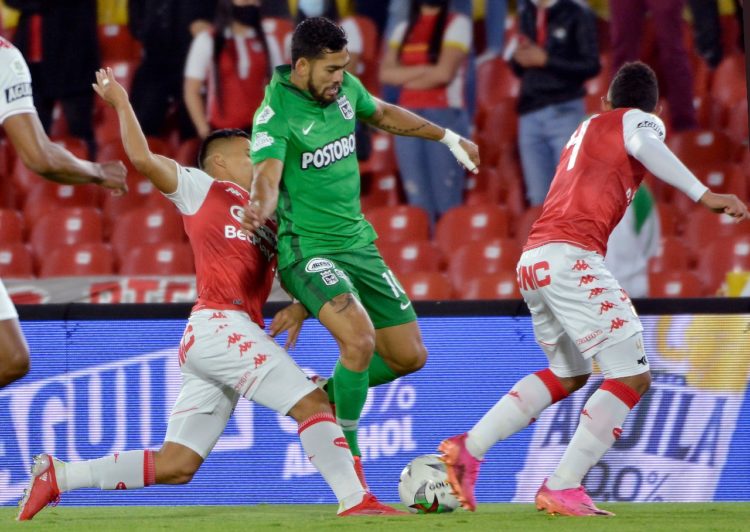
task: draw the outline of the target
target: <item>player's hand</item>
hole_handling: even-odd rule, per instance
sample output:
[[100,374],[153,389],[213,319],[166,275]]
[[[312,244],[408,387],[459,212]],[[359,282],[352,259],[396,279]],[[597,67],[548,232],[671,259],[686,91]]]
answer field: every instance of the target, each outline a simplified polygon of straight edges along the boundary
[[97,184],[113,191],[113,195],[122,195],[128,191],[126,179],[127,175],[127,170],[125,165],[120,161],[110,161],[97,164],[99,174]]
[[125,105],[129,102],[127,93],[123,86],[116,80],[111,67],[99,69],[96,73],[96,83],[91,85],[95,92],[107,103],[116,109],[121,106]]
[[446,145],[459,163],[465,168],[473,173],[478,173],[477,165],[480,163],[478,149],[476,144],[460,136],[449,129],[445,129],[445,133],[440,142]]
[[241,224],[242,229],[249,233],[254,233],[259,227],[263,225],[266,221],[261,212],[260,203],[257,201],[250,201],[245,207]]
[[700,198],[700,203],[717,213],[723,213],[734,217],[737,222],[750,218],[750,214],[746,205],[734,194],[719,194],[708,191]]
[[536,44],[529,41],[525,43],[522,42],[518,47],[513,55],[513,59],[520,65],[525,68],[539,68],[545,66],[548,58],[547,53],[544,49]]
[[478,167],[480,164],[480,160],[478,146],[473,142],[469,140],[462,137],[459,143],[464,150],[468,156],[470,160],[473,165],[473,168],[464,165],[467,169],[476,174],[478,171]]
[[275,337],[285,331],[288,331],[287,339],[284,347],[288,350],[294,347],[305,319],[309,316],[305,307],[300,302],[295,302],[276,313],[269,328],[271,336]]

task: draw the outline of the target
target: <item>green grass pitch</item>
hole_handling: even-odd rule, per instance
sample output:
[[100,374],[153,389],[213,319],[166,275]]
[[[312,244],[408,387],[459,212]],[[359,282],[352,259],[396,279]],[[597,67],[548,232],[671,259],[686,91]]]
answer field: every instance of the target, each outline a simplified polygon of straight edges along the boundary
[[349,530],[426,531],[439,532],[468,531],[573,532],[605,531],[626,532],[675,532],[750,531],[750,503],[614,503],[601,506],[618,514],[612,518],[587,517],[583,518],[553,517],[538,513],[530,504],[480,504],[477,513],[458,511],[451,514],[414,515],[395,517],[364,517],[336,518],[336,506],[327,505],[190,506],[174,507],[62,507],[45,509],[31,522],[15,523],[16,508],[0,507],[0,530],[28,531],[47,530],[58,532],[111,531],[138,532],[146,530],[170,530],[212,532],[248,531]]

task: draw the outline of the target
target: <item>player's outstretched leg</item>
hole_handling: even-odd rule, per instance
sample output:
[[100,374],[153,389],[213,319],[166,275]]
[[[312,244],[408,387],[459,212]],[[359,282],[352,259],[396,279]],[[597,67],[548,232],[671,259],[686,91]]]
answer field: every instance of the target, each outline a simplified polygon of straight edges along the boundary
[[587,375],[566,379],[564,384],[549,368],[529,375],[518,381],[508,393],[486,413],[480,421],[467,433],[446,439],[439,446],[443,461],[446,463],[449,483],[464,508],[471,511],[476,510],[476,502],[474,492],[481,462],[488,450],[497,442],[505,439],[533,423],[541,412],[552,404],[565,398],[569,393],[569,388],[576,389],[586,383]]

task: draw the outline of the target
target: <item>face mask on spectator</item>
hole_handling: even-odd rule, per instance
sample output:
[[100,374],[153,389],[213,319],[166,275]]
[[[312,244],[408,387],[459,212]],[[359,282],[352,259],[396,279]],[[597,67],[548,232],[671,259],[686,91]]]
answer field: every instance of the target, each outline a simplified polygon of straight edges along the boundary
[[254,5],[242,6],[232,5],[232,18],[236,21],[246,26],[257,26],[260,19],[260,12],[259,7]]
[[298,8],[303,12],[305,16],[309,18],[314,17],[318,17],[323,15],[326,9],[327,0],[299,0]]

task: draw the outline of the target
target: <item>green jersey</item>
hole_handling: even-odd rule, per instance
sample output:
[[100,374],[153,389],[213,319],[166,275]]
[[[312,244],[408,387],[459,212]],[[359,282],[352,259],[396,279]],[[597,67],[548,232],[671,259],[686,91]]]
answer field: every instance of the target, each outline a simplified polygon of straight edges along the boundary
[[360,204],[360,178],[354,134],[356,118],[369,118],[376,110],[376,102],[356,77],[346,73],[337,99],[326,106],[313,99],[309,92],[299,89],[290,81],[291,67],[287,65],[277,68],[254,118],[251,153],[252,163],[257,164],[267,159],[278,159],[284,163],[277,210],[278,228],[278,256],[279,268],[284,268],[306,257],[361,248],[374,241],[377,235],[371,225],[364,219]]

